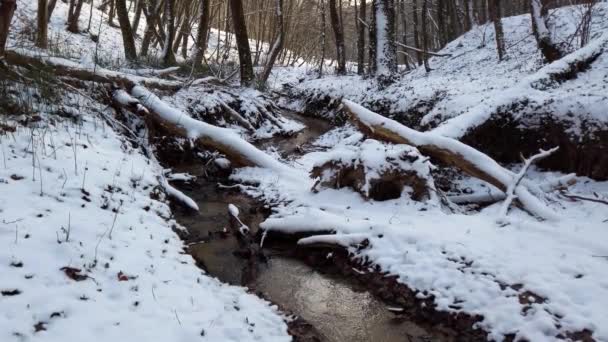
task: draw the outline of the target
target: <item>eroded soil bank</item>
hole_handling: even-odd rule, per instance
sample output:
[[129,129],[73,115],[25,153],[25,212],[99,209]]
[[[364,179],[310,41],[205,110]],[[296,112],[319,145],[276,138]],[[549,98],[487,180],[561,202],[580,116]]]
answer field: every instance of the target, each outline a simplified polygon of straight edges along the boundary
[[[242,221],[256,233],[259,225],[270,213],[270,208],[230,187],[226,178],[209,175],[201,164],[182,163],[173,167],[174,172],[186,172],[197,177],[195,181],[173,183],[199,205],[200,210],[197,214],[176,205],[173,209],[176,219],[188,229],[188,250],[199,264],[210,274],[227,283],[249,287],[252,291],[278,305],[282,310],[301,318],[289,324],[290,332],[297,341],[463,341],[482,341],[486,339],[484,332],[471,328],[477,319],[464,315],[456,317],[434,311],[430,302],[424,304],[415,297],[415,293],[402,284],[380,272],[366,273],[356,271],[361,263],[352,259],[345,250],[313,249],[297,249],[294,237],[272,234],[267,237],[263,251],[265,258],[260,258],[253,264],[247,259],[239,256],[239,244],[228,228],[228,203],[239,207]],[[309,118],[290,113],[290,117],[302,121],[308,128],[299,134],[291,137],[282,137],[260,142],[262,148],[274,147],[284,157],[301,153],[308,148],[307,144],[329,129],[329,125],[322,120]]]

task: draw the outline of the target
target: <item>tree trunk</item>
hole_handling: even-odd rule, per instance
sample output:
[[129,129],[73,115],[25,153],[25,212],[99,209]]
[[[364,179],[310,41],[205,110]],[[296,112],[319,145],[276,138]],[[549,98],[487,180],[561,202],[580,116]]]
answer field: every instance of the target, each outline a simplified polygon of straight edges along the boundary
[[555,42],[553,42],[547,23],[548,10],[547,6],[548,0],[530,0],[530,8],[533,32],[537,42],[537,44],[546,61],[550,63],[563,57],[563,53]]
[[48,15],[47,11],[48,9],[47,4],[47,0],[38,0],[37,25],[37,31],[36,46],[40,48],[46,49],[48,45],[48,21],[47,23]]
[[245,19],[242,2],[242,0],[230,0],[230,6],[235,35],[236,37],[237,47],[239,56],[241,83],[242,86],[252,86],[254,79],[253,67]]
[[488,0],[488,9],[490,17],[493,22],[495,30],[495,36],[498,56],[500,62],[504,59],[506,51],[504,37],[504,33],[501,18],[501,4],[500,0]]
[[199,0],[199,21],[197,31],[197,36],[195,44],[196,48],[193,59],[193,63],[195,67],[201,65],[207,45],[207,34],[209,25],[210,13],[210,0]]
[[79,19],[84,0],[74,0],[74,5],[73,12],[68,17],[68,19],[69,17],[67,30],[73,33],[79,33]]
[[283,0],[275,0],[275,13],[278,27],[277,32],[277,37],[274,42],[270,51],[267,61],[260,79],[260,84],[265,84],[270,75],[272,68],[279,53],[283,49],[284,43],[284,30],[283,13],[282,15],[283,7]]
[[[419,33],[418,20],[418,16],[417,1],[419,0],[413,0],[412,3],[413,28],[414,38],[414,44],[416,49],[421,50],[421,43]],[[423,61],[423,56],[421,52],[420,51],[416,51],[416,60],[417,58],[418,65],[422,65]]]
[[56,5],[57,0],[51,0],[48,2],[47,9],[47,22],[49,22]]
[[345,49],[343,29],[342,23],[340,20],[338,11],[336,7],[336,0],[329,0],[330,19],[335,40],[336,46],[337,74],[342,75],[346,74],[346,64]]
[[320,4],[321,26],[321,53],[319,66],[318,77],[322,77],[323,73],[323,67],[325,62],[326,48],[326,27],[325,6],[325,2],[324,0],[320,0]]
[[135,15],[132,23],[131,26],[134,36],[135,36],[139,35],[137,33],[141,16],[142,10],[144,5],[141,3],[145,0],[135,0],[137,1],[135,9]]
[[375,75],[384,81],[392,78],[397,71],[395,35],[395,15],[394,0],[374,0],[373,5],[374,12],[373,15],[375,18],[373,26],[376,38],[375,55]]
[[130,23],[126,6],[125,0],[114,0],[117,2],[115,4],[119,23],[121,30],[125,56],[127,60],[132,61],[137,61],[137,56],[136,49],[133,32]]
[[[421,17],[421,26],[423,38],[423,51],[429,51],[429,46],[428,42],[429,38],[429,34],[427,31],[427,20],[428,12],[427,14],[428,6],[428,0],[423,0],[422,12]],[[428,60],[430,55],[423,53],[423,59],[425,70],[427,73],[431,71]]]
[[368,29],[366,21],[366,0],[360,0],[357,26],[358,30],[357,51],[357,65],[358,63],[357,73],[362,76],[365,72],[365,34]]
[[10,24],[16,7],[16,0],[0,0],[0,60],[3,59],[5,50],[6,42],[7,42],[10,28]]
[[174,65],[176,62],[175,55],[172,48],[175,35],[175,0],[165,0],[165,9],[166,21],[167,29],[165,35],[165,40],[163,48],[163,55],[162,53],[163,64],[166,66]]

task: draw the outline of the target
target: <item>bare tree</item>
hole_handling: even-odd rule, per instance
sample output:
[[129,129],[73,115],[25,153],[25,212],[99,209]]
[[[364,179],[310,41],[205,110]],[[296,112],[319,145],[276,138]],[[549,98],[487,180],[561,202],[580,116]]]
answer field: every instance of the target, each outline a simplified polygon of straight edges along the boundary
[[376,38],[375,46],[374,61],[370,60],[371,69],[381,81],[389,81],[397,71],[396,49],[395,38],[395,15],[394,0],[375,0],[373,3],[373,31]]
[[122,35],[125,56],[127,60],[132,61],[137,61],[137,56],[134,38],[133,32],[130,23],[126,6],[125,0],[115,0],[115,4],[119,23]]
[[548,15],[548,8],[547,6],[548,0],[530,0],[530,11],[531,15],[533,32],[540,50],[547,62],[552,62],[561,58],[563,54],[558,45],[552,40],[551,33],[547,25]]
[[17,6],[16,4],[16,0],[0,0],[0,59],[2,59],[4,55],[5,48],[10,28],[10,24],[15,10]]
[[79,19],[84,0],[71,0],[68,15],[68,21],[67,19],[68,25],[67,30],[74,33],[79,33]]
[[38,0],[37,21],[37,31],[36,46],[40,48],[47,48],[48,44],[48,15],[47,13],[48,9],[47,4],[47,0]]
[[166,27],[166,32],[162,55],[163,63],[166,66],[172,65],[176,63],[175,55],[172,48],[175,35],[175,0],[165,0],[165,7]]
[[358,63],[357,73],[360,75],[364,74],[365,70],[364,66],[365,60],[365,34],[368,29],[366,21],[366,0],[360,0],[358,11],[357,20],[357,31],[358,36],[357,45],[357,65]]
[[49,0],[48,3],[47,8],[47,12],[48,18],[47,16],[47,21],[50,21],[50,19],[55,8],[57,0]]
[[424,66],[427,73],[431,71],[428,60],[429,56],[427,52],[429,51],[429,33],[427,29],[428,5],[428,0],[423,0],[421,19],[421,27],[423,38],[422,36],[423,44],[423,51],[424,49],[423,60]]
[[423,61],[423,56],[421,52],[420,39],[418,21],[418,16],[417,1],[419,0],[413,0],[412,3],[413,30],[414,36],[414,45],[417,50],[416,49],[416,54],[418,65],[422,65]]
[[488,0],[488,9],[490,18],[494,24],[495,32],[495,37],[499,61],[502,61],[504,59],[506,52],[504,37],[504,33],[501,18],[501,0]]
[[268,58],[260,79],[260,84],[264,85],[267,81],[273,66],[277,57],[279,53],[283,48],[284,42],[284,35],[283,8],[283,0],[275,0],[275,12],[277,24],[277,36],[269,52]]
[[210,15],[210,0],[199,0],[199,7],[198,11],[199,19],[195,44],[195,50],[193,60],[193,66],[199,66],[202,62],[207,45],[207,34],[209,25]]
[[320,36],[321,44],[321,53],[319,67],[318,76],[322,78],[323,72],[323,68],[325,61],[325,56],[326,48],[325,50],[326,40],[326,27],[325,6],[325,2],[324,0],[320,0],[320,6],[321,28],[321,38]]
[[346,74],[346,62],[343,27],[338,11],[336,7],[336,0],[329,0],[330,22],[331,20],[332,29],[334,33],[335,42],[336,46],[337,74],[341,75]]
[[240,64],[241,86],[251,86],[254,80],[254,76],[253,67],[250,48],[242,2],[242,0],[230,0],[230,7],[238,51]]

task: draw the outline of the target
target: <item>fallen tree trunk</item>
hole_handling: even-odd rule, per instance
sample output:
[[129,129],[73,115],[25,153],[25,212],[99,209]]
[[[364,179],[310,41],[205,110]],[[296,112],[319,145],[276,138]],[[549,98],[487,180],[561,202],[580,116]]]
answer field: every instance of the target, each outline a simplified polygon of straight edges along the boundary
[[73,77],[80,80],[96,82],[108,84],[119,84],[128,89],[140,84],[150,88],[162,90],[177,91],[183,87],[183,82],[172,81],[155,78],[145,77],[118,72],[98,67],[89,68],[83,67],[78,63],[65,59],[56,57],[37,55],[30,51],[24,50],[5,50],[5,58],[7,63],[28,68],[43,69],[51,69],[53,73],[59,76]]
[[114,90],[113,95],[113,101],[119,105],[128,109],[139,115],[144,115],[145,120],[151,120],[176,136],[189,139],[202,146],[216,150],[224,154],[237,166],[254,166],[267,168],[285,174],[290,174],[292,170],[287,166],[281,163],[243,139],[230,129],[215,126],[196,120],[176,109],[171,107],[145,88],[141,86],[136,86],[131,89],[131,95],[122,89]]
[[[483,180],[495,186],[505,192],[513,181],[515,176],[511,171],[505,169],[490,157],[475,149],[456,140],[432,133],[419,132],[409,128],[397,122],[370,111],[353,102],[344,99],[343,104],[345,109],[348,113],[351,121],[357,125],[363,132],[374,138],[397,144],[405,144],[417,147],[421,153],[435,158],[449,165],[457,167],[473,177]],[[528,184],[524,182],[515,188],[514,192],[519,201],[526,210],[534,215],[544,219],[557,219],[557,214],[532,194],[528,188]],[[541,190],[535,189],[537,193]]]

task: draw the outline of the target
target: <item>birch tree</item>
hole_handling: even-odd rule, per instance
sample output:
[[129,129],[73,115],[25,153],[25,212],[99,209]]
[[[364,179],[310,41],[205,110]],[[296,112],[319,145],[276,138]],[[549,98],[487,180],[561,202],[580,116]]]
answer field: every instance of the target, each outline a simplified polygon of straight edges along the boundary
[[376,39],[375,50],[375,61],[369,61],[372,65],[372,69],[377,77],[382,80],[389,80],[397,71],[396,49],[395,38],[395,15],[394,0],[375,0],[373,4],[373,15],[375,19],[373,22],[373,28]]
[[548,10],[547,6],[548,0],[530,0],[530,11],[531,15],[533,32],[540,50],[547,62],[552,62],[561,58],[563,54],[558,45],[552,40],[551,33],[548,27]]

